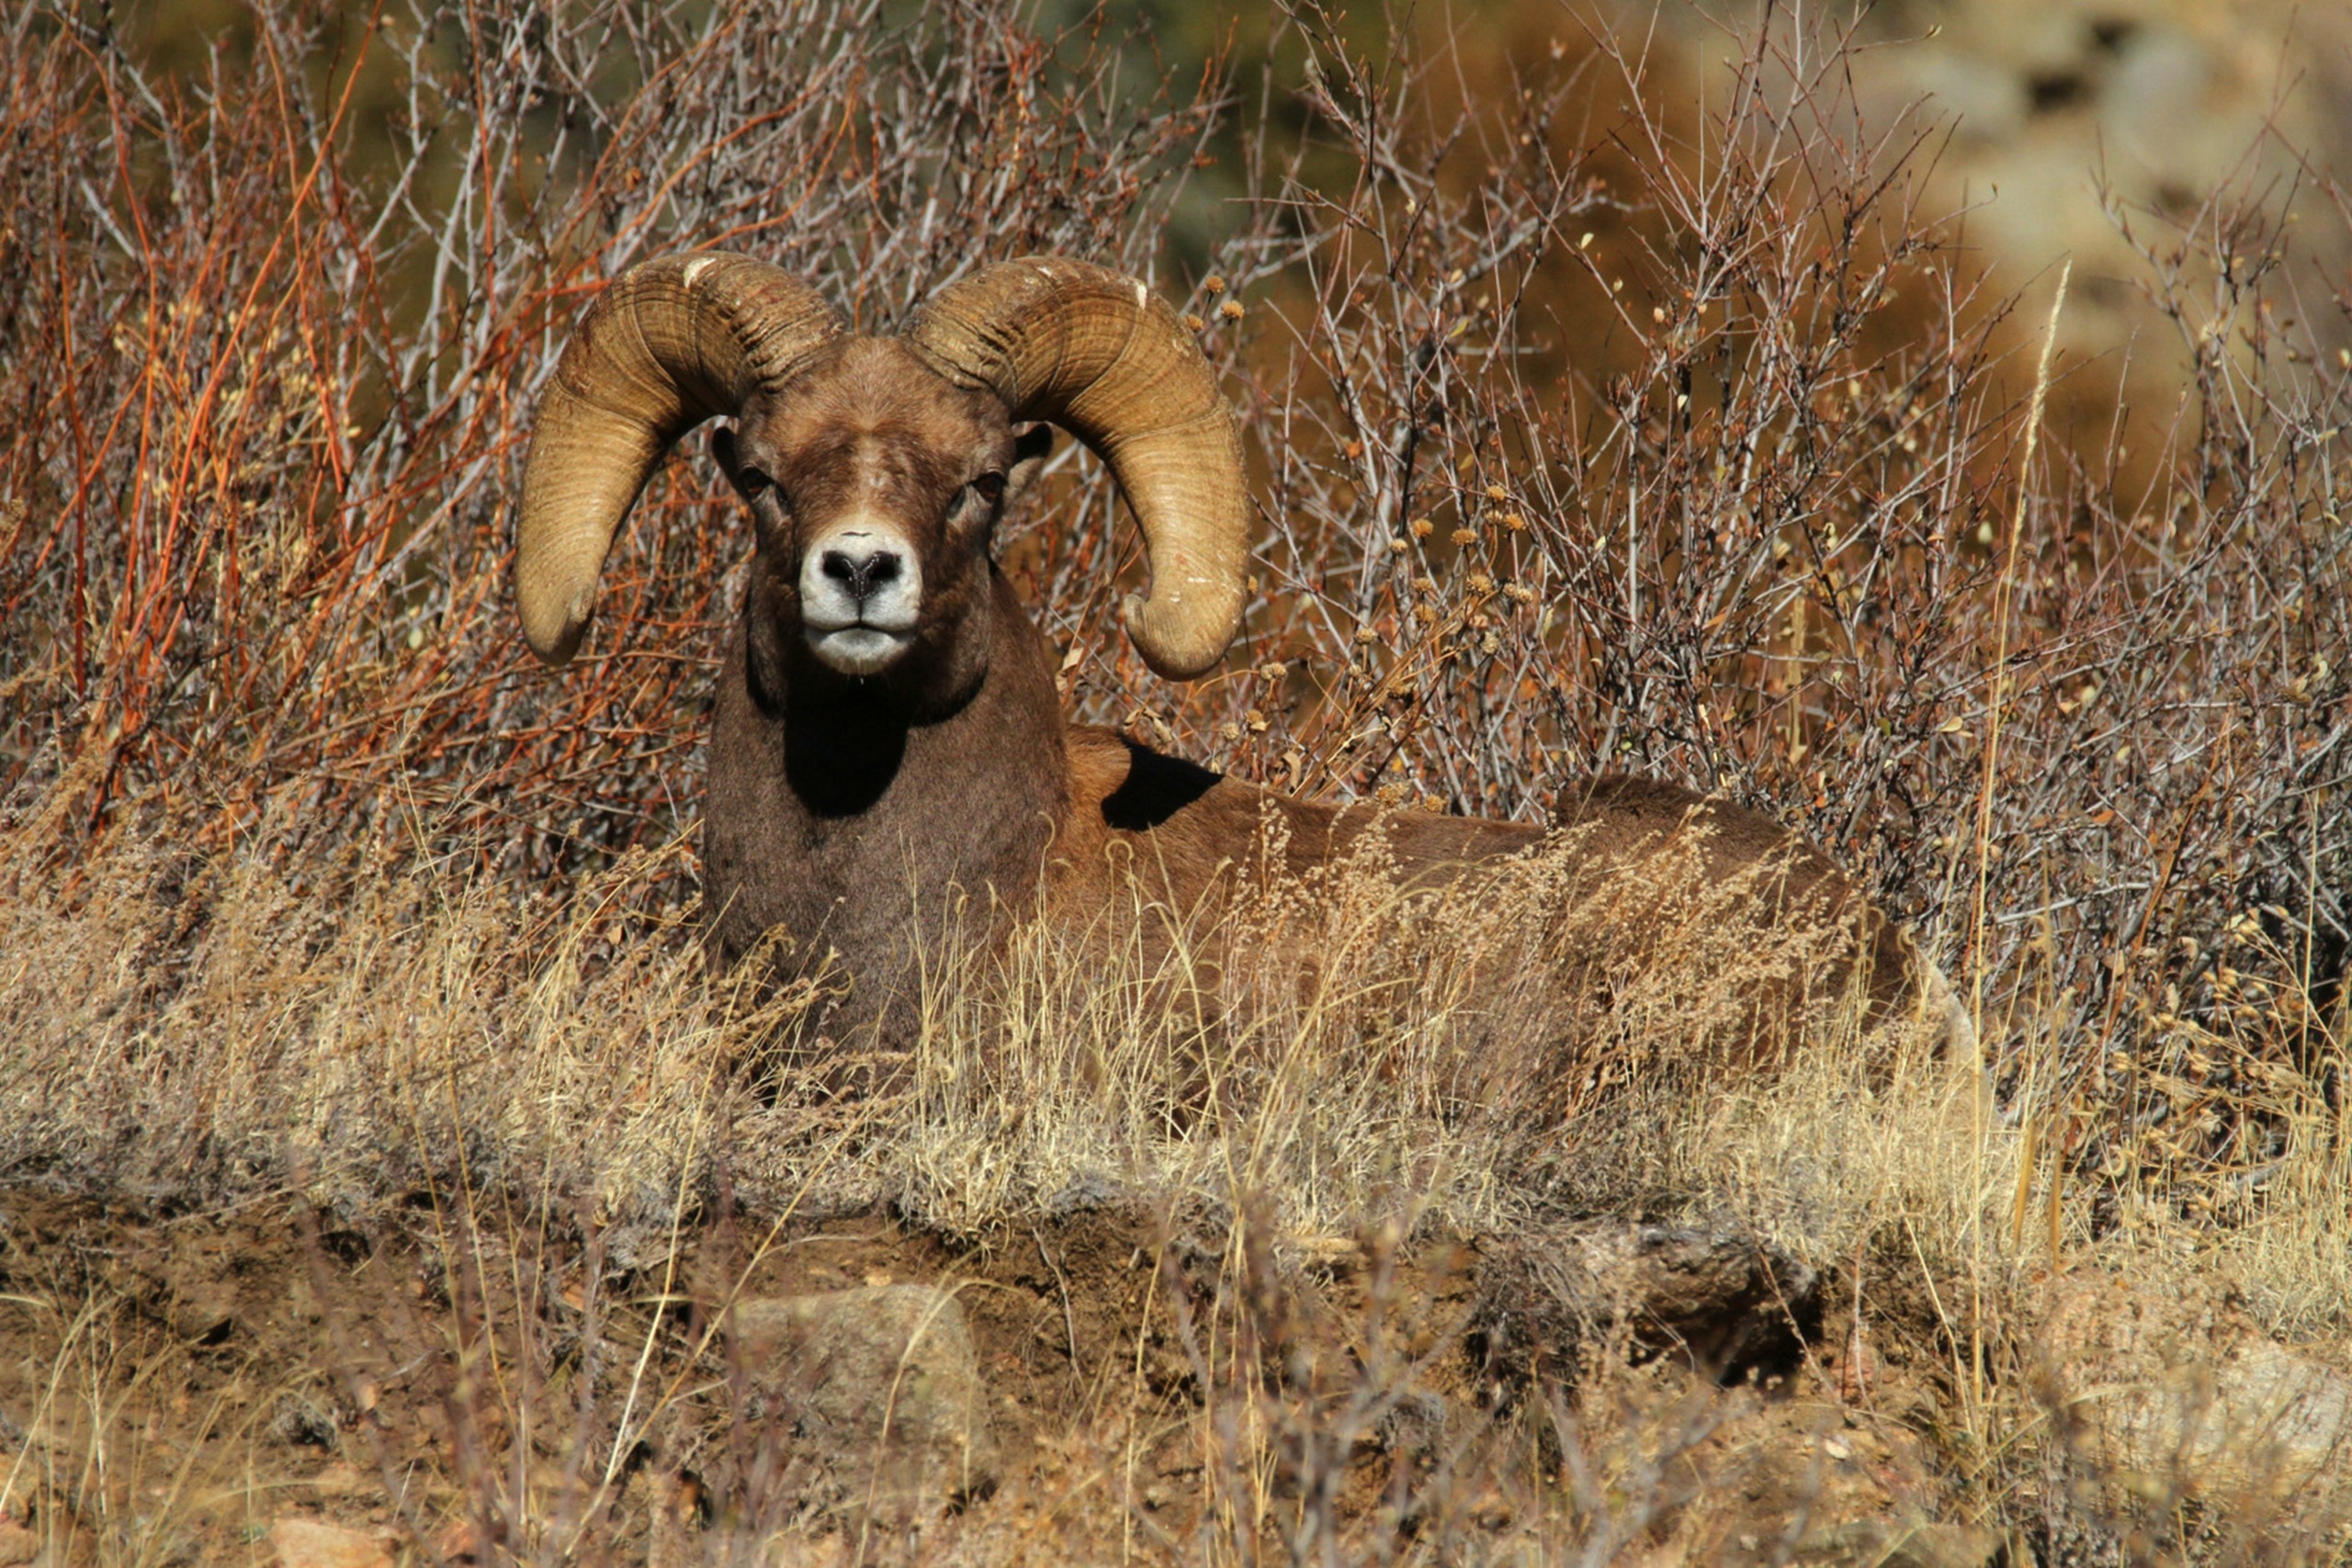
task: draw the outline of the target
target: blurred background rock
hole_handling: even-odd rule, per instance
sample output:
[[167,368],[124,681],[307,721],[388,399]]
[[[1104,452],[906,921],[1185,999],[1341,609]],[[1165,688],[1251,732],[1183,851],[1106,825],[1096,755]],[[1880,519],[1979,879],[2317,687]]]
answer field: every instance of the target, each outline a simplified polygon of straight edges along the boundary
[[[1458,88],[1453,111],[1496,120],[1545,84],[1575,84],[1549,128],[1560,157],[1593,149],[1596,171],[1620,197],[1631,185],[1608,178],[1608,151],[1642,157],[1650,148],[1614,141],[1637,95],[1680,133],[1677,155],[1702,165],[1710,103],[1719,115],[1738,55],[1759,32],[1781,56],[1784,87],[1826,44],[1850,38],[1849,101],[1814,107],[1845,117],[1856,140],[1894,151],[1925,141],[1908,169],[1924,215],[1949,217],[1951,242],[1983,272],[1985,287],[1968,309],[2003,320],[1994,342],[2017,360],[2021,389],[2062,262],[2073,266],[2060,328],[2056,431],[2103,455],[2120,400],[2133,432],[2112,456],[2127,464],[2163,445],[2186,410],[2187,372],[2199,351],[2294,356],[2351,350],[2352,231],[2343,184],[2352,168],[2352,7],[2280,0],[1898,0],[1794,6],[1727,0],[1583,0],[1547,6],[1469,1],[1417,9],[1400,25],[1370,11],[1334,17],[1338,34],[1387,70],[1437,58]],[[1232,147],[1262,134],[1300,136],[1309,123],[1308,45],[1278,7],[1199,7],[1175,0],[1120,0],[1109,9],[1177,72],[1194,72],[1223,50],[1237,98]],[[1649,228],[1630,203],[1595,223],[1601,271],[1618,270]],[[1561,333],[1589,374],[1615,367],[1604,321],[1568,318]],[[1238,170],[1203,179],[1185,217],[1211,229],[1217,199],[1240,188]],[[2271,306],[2261,321],[2241,318],[2245,288],[2260,271]],[[2243,265],[2226,278],[2202,258],[2226,251]],[[1933,317],[1949,302],[1922,297],[1916,309]],[[1065,0],[1059,10],[1075,26],[1085,10]]]
[[[2230,252],[2247,268],[2278,266],[2272,324],[2291,335],[2300,322],[2324,353],[2346,348],[2346,272],[2352,259],[2341,181],[2352,165],[2352,8],[2276,0],[1894,0],[1857,12],[1853,64],[1857,111],[1865,125],[1887,126],[1913,106],[1949,133],[1932,159],[1934,203],[1965,214],[1961,233],[1988,267],[1996,294],[2026,291],[2019,324],[2039,324],[2061,260],[2073,262],[2058,344],[2075,367],[2065,389],[2081,419],[2119,388],[2143,417],[2167,423],[2181,414],[2187,361],[2208,334],[2245,354],[2256,323],[2233,319],[2227,282],[2198,258]],[[2207,306],[2204,318],[2174,321],[2150,287],[2172,274],[2183,298]],[[2092,429],[2076,445],[2097,445],[2104,433]]]

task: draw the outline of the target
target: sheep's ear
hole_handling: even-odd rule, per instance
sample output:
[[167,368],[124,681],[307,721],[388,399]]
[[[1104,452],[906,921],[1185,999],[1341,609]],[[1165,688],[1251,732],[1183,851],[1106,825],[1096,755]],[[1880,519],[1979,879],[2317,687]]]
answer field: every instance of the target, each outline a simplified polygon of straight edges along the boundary
[[732,426],[720,425],[713,429],[710,438],[711,452],[732,486],[748,503],[753,500],[756,490],[761,488],[761,477],[746,475],[737,446]]
[[1012,461],[999,507],[1000,515],[1009,513],[1042,468],[1051,451],[1054,436],[1051,426],[1035,423],[1016,435]]

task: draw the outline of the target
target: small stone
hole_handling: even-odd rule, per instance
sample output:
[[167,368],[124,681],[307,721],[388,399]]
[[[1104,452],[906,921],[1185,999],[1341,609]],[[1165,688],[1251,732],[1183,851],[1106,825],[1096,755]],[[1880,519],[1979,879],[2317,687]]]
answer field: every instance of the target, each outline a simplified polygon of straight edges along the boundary
[[457,1562],[472,1562],[485,1556],[480,1533],[469,1520],[453,1520],[435,1536],[435,1548],[443,1559]]
[[2352,1442],[2352,1377],[2313,1350],[2290,1349],[2268,1339],[2241,1313],[2212,1292],[2123,1282],[2087,1269],[2052,1282],[2041,1340],[2041,1393],[2103,1469],[2127,1485],[2141,1478],[2160,1494],[2176,1489],[2203,1496],[2266,1496],[2340,1518],[2352,1515],[2352,1478],[2342,1460]]
[[1485,1338],[1489,1369],[1515,1385],[1555,1378],[1572,1382],[1584,1354],[1613,1342],[1639,1355],[1666,1349],[1727,1380],[1793,1359],[1801,1327],[1819,1320],[1821,1280],[1816,1271],[1741,1227],[1664,1227],[1600,1223],[1572,1225],[1521,1238],[1484,1269],[1473,1321]]
[[233,1289],[217,1282],[209,1286],[193,1286],[174,1298],[165,1315],[174,1333],[193,1344],[220,1344],[231,1337],[238,1326],[237,1303]]
[[310,1478],[308,1484],[314,1495],[322,1498],[338,1498],[353,1496],[368,1490],[373,1483],[368,1476],[349,1461],[338,1460]]
[[280,1395],[270,1424],[271,1434],[279,1441],[289,1446],[306,1446],[333,1450],[339,1438],[339,1425],[332,1408],[305,1393],[289,1390]]
[[289,1517],[278,1519],[272,1528],[269,1538],[278,1568],[395,1568],[392,1554],[379,1536],[319,1521]]
[[998,1454],[987,1423],[988,1399],[965,1315],[953,1292],[923,1285],[899,1283],[736,1303],[729,1324],[735,1348],[753,1374],[755,1388],[775,1393],[801,1452],[831,1478],[845,1506],[898,1519],[921,1517],[994,1487]]

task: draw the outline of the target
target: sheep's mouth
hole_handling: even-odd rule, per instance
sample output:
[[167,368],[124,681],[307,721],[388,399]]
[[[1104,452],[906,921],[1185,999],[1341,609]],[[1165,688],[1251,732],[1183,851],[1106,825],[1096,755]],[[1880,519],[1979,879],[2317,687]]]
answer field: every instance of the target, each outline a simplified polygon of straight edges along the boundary
[[879,673],[898,660],[914,640],[912,629],[897,630],[863,621],[832,627],[807,626],[808,644],[820,661],[844,675],[865,676]]

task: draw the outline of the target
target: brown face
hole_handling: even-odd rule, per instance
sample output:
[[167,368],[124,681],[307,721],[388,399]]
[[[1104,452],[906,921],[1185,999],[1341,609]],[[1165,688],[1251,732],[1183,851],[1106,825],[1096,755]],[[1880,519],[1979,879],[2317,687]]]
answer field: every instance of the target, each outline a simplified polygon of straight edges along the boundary
[[1002,511],[1041,462],[1051,438],[1041,427],[1017,436],[1000,400],[949,383],[896,339],[844,339],[796,378],[779,398],[753,400],[734,431],[718,433],[713,448],[754,516],[760,554],[776,591],[769,598],[782,640],[801,642],[820,664],[843,676],[868,678],[889,672],[918,648],[950,643],[967,607],[987,604],[990,542]]

